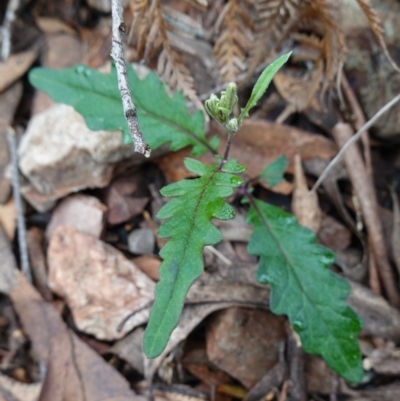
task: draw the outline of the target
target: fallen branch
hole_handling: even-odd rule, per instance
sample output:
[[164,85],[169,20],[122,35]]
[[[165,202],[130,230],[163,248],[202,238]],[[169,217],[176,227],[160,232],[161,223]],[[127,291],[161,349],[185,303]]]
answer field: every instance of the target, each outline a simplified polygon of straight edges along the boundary
[[18,241],[20,254],[21,270],[29,282],[32,283],[32,276],[29,261],[28,250],[26,238],[26,229],[23,211],[18,171],[18,162],[17,149],[15,137],[15,131],[10,127],[7,133],[7,138],[10,152],[12,169],[12,181],[14,201],[16,206],[17,213]]
[[341,149],[338,153],[332,160],[318,179],[311,190],[310,194],[314,193],[321,184],[327,177],[331,169],[340,161],[350,146],[359,140],[364,132],[371,128],[380,117],[393,107],[396,103],[400,101],[400,94],[393,99],[384,106],[363,126],[358,131]]
[[128,79],[124,56],[121,33],[126,33],[126,26],[123,20],[123,10],[119,0],[112,0],[112,42],[111,57],[114,59],[117,72],[119,90],[121,95],[124,113],[126,119],[129,127],[130,133],[134,143],[134,148],[136,152],[141,153],[146,157],[149,157],[151,150],[149,146],[145,141],[141,133],[137,117],[137,112],[132,100]]

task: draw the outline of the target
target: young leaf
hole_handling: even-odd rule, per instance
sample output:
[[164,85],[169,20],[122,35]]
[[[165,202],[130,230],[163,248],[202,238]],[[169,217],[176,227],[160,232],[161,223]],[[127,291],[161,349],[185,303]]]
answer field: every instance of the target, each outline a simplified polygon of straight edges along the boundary
[[241,111],[241,113],[238,119],[240,124],[246,116],[247,117],[250,110],[252,108],[256,105],[258,101],[267,89],[274,76],[277,72],[288,60],[292,52],[290,52],[284,55],[283,55],[270,64],[262,73],[258,79],[252,91],[250,98],[247,103],[245,107]]
[[283,154],[266,166],[259,175],[260,179],[266,181],[268,185],[272,188],[279,183],[285,181],[283,175],[285,171],[288,164],[287,158]]
[[[123,132],[124,143],[128,144],[132,142],[123,112],[122,104],[118,88],[115,67],[110,74],[105,74],[82,65],[78,65],[69,69],[59,70],[40,68],[33,69],[29,75],[30,82],[37,88],[45,92],[57,102],[64,103],[72,106],[83,116],[88,127],[93,130],[119,130]],[[193,145],[192,154],[199,155],[209,150],[215,149],[215,141],[212,146],[207,140],[204,133],[204,120],[202,112],[198,111],[192,115],[188,113],[183,95],[179,92],[171,98],[167,93],[163,84],[155,74],[150,72],[143,80],[139,79],[134,69],[127,63],[128,75],[134,103],[137,109],[139,123],[145,139],[152,149],[169,142],[171,150],[178,150],[189,145]]]
[[234,174],[246,170],[234,160],[229,160],[224,166],[222,171],[218,171],[218,164],[210,166],[193,159],[185,159],[187,169],[201,177],[190,180],[184,180],[167,186],[160,191],[164,196],[175,197],[159,211],[157,218],[169,219],[162,224],[158,232],[159,237],[170,239],[162,249],[160,254],[164,260],[159,269],[160,280],[155,289],[155,302],[151,311],[144,338],[144,351],[149,358],[156,358],[164,349],[172,331],[178,322],[187,292],[194,281],[199,278],[203,271],[202,251],[204,246],[217,244],[223,238],[220,232],[211,222],[212,217],[224,220],[234,218],[234,209],[223,199],[233,193],[233,189],[241,184],[242,180]]
[[334,261],[334,254],[326,248],[315,243],[315,236],[313,232],[299,225],[295,217],[274,206],[256,200],[250,202],[251,206],[247,220],[255,227],[248,248],[249,253],[260,257],[257,278],[259,282],[271,285],[270,309],[277,314],[286,314],[294,328],[300,336],[304,350],[309,353],[320,354],[326,361],[330,367],[351,382],[359,382],[363,374],[360,351],[357,340],[357,336],[361,329],[360,318],[344,303],[351,289],[347,282],[332,272],[329,267]]

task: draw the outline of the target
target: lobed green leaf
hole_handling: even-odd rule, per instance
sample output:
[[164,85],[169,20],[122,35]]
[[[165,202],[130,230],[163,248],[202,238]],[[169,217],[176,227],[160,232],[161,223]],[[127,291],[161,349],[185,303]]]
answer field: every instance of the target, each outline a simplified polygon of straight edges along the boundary
[[268,185],[272,188],[279,183],[285,181],[283,175],[288,165],[288,160],[283,154],[266,166],[262,171],[259,176],[260,179],[266,181]]
[[197,160],[186,159],[185,164],[188,169],[201,177],[194,179],[189,179],[171,184],[161,190],[164,196],[175,197],[160,210],[157,217],[161,219],[168,219],[161,226],[158,232],[159,237],[170,238],[159,254],[164,258],[159,270],[160,278],[155,290],[155,301],[151,311],[149,320],[144,337],[144,351],[149,358],[155,358],[164,350],[172,331],[177,324],[182,310],[187,292],[195,280],[199,278],[203,271],[204,265],[202,255],[203,248],[207,245],[213,245],[221,241],[222,235],[217,227],[210,222],[213,217],[223,220],[234,218],[234,210],[224,199],[232,194],[235,187],[239,186],[243,182],[235,173],[245,169],[234,160],[229,160],[224,166],[223,170],[219,171],[218,163],[214,165],[206,165]]
[[[59,70],[43,68],[34,68],[28,76],[33,86],[45,92],[55,101],[73,106],[75,110],[83,116],[88,127],[93,130],[119,130],[123,132],[124,143],[128,144],[132,141],[124,114],[118,87],[116,72],[114,66],[110,74],[106,74],[82,65],[78,65],[72,68]],[[165,87],[155,73],[151,72],[141,81],[133,68],[127,63],[128,76],[141,130],[147,143],[153,149],[170,142],[170,149],[175,151],[191,145],[193,155],[199,155],[209,150],[218,148],[218,144],[214,138],[210,143],[206,138],[204,132],[204,117],[202,112],[198,111],[191,115],[187,110],[185,100],[182,93],[178,92],[171,98],[167,93]]]
[[351,382],[359,382],[363,374],[360,351],[357,340],[357,336],[361,329],[360,319],[344,301],[350,293],[350,285],[328,268],[334,261],[334,254],[328,249],[315,243],[315,236],[312,231],[299,225],[295,217],[274,206],[255,200],[248,214],[248,221],[255,227],[248,246],[249,253],[260,257],[257,279],[262,283],[271,285],[270,309],[275,313],[287,315],[293,327],[300,336],[304,350],[310,353],[321,355],[332,369]]

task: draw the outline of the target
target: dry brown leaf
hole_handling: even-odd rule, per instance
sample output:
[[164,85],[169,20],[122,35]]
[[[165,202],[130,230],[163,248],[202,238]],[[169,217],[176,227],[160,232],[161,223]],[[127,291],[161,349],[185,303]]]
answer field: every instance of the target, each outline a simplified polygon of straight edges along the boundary
[[283,123],[289,115],[295,112],[302,112],[309,106],[320,86],[323,74],[322,61],[318,60],[314,65],[313,69],[310,72],[303,76],[296,76],[290,75],[283,70],[279,71],[274,77],[274,83],[280,95],[285,99],[288,104],[286,108],[277,119],[277,122]]
[[299,223],[317,233],[320,227],[321,223],[322,214],[319,206],[317,193],[310,193],[301,163],[301,157],[297,153],[294,158],[294,188],[292,200],[292,210],[298,219]]
[[213,364],[236,379],[248,389],[252,388],[278,361],[280,344],[285,341],[285,319],[274,315],[270,312],[236,307],[217,312],[208,322],[206,331],[207,351],[208,357]]
[[[336,147],[332,141],[320,135],[309,133],[291,126],[257,119],[246,119],[234,139],[231,148],[230,157],[235,158],[247,168],[246,173],[251,179],[257,177],[265,166],[283,154],[289,159],[288,173],[293,173],[293,166],[294,154],[299,153],[303,161],[315,158],[330,159],[336,154]],[[155,160],[171,182],[192,176],[184,167],[183,159],[191,154],[188,148],[175,153],[166,155]],[[215,122],[211,120],[210,129],[212,135],[216,134],[221,138],[220,153],[226,146],[226,132]],[[214,164],[214,159],[209,153],[198,158],[205,163]]]
[[218,310],[227,308],[235,305],[235,303],[227,302],[212,302],[208,303],[195,305],[189,305],[185,306],[177,326],[173,331],[166,347],[162,353],[156,358],[147,360],[145,364],[145,377],[151,380],[154,375],[161,365],[166,356],[181,342],[185,340],[190,333],[200,323],[210,314]]

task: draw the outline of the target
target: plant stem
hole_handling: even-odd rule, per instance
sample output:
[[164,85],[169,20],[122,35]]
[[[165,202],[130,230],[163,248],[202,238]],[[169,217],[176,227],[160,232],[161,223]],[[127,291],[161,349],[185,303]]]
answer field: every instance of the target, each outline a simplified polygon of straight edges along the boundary
[[228,135],[228,138],[224,153],[223,158],[220,164],[218,171],[222,171],[221,170],[228,159],[229,153],[233,139],[234,135],[235,135],[236,131],[227,131]]

